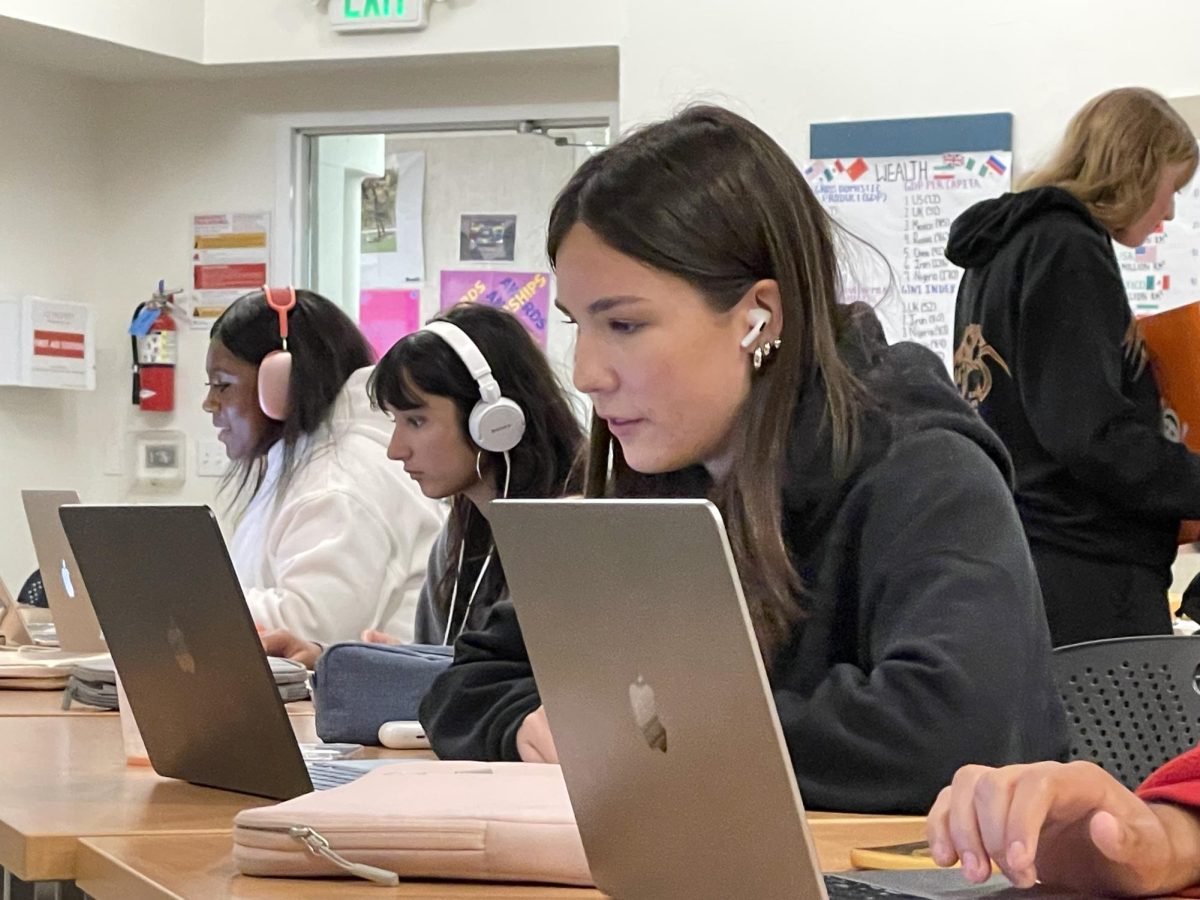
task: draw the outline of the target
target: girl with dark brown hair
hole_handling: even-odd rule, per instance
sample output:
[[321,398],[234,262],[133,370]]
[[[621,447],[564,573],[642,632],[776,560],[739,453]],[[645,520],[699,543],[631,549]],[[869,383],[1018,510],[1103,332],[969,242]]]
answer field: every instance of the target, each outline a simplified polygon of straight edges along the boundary
[[[548,253],[557,273],[558,305],[577,326],[574,381],[594,405],[586,491],[589,496],[705,496],[721,509],[801,791],[810,806],[861,811],[923,811],[956,767],[969,760],[1016,761],[1056,757],[1065,747],[1061,707],[1050,685],[1047,633],[1032,566],[1008,489],[1009,465],[1004,449],[961,399],[934,354],[911,343],[888,347],[870,309],[840,305],[834,227],[786,152],[760,129],[723,108],[697,107],[632,134],[584,163],[557,199],[549,224]],[[551,711],[543,710],[511,602],[496,604],[484,629],[463,635],[454,660],[425,700],[421,718],[442,757],[555,761]],[[672,565],[672,535],[663,534],[663,566]]]

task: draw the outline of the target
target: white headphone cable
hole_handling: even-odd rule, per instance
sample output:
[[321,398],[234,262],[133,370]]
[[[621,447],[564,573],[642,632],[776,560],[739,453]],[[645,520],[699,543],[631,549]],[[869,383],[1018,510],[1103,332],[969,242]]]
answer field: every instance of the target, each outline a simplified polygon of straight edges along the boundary
[[[443,647],[449,645],[449,635],[454,612],[465,551],[466,539],[466,522],[464,522],[463,537],[460,545],[460,549],[452,593],[447,620],[442,642]],[[469,509],[466,518],[469,518]]]
[[[489,549],[468,600],[456,639],[461,636],[465,629],[476,595],[493,557],[495,553],[495,546],[493,541]],[[466,537],[466,529],[464,523],[464,534],[459,556],[458,564],[447,623],[443,639],[443,646],[449,645],[449,636],[462,568],[465,551]],[[510,484],[511,472],[511,462],[509,452],[504,450],[503,455],[506,468],[502,499],[507,499]]]

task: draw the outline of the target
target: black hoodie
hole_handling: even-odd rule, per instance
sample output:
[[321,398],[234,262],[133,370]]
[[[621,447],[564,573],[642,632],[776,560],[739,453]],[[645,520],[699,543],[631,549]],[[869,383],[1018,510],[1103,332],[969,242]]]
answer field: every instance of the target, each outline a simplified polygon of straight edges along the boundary
[[1004,441],[1014,461],[1017,506],[1034,550],[1045,545],[1095,559],[1113,560],[1165,570],[1174,558],[1180,518],[1200,518],[1200,458],[1162,435],[1160,397],[1136,329],[1109,234],[1077,199],[1059,188],[1039,188],[982,202],[969,208],[953,223],[945,256],[966,270],[957,298],[955,374],[960,388]]
[[[969,762],[996,765],[1059,758],[1066,746],[1063,714],[1050,678],[1048,633],[1035,574],[1009,491],[1009,461],[1002,445],[957,394],[937,357],[915,344],[886,345],[875,317],[858,314],[838,348],[874,401],[862,430],[862,452],[848,477],[834,476],[821,391],[809,389],[799,398],[784,492],[784,538],[807,587],[808,614],[769,665],[775,702],[806,806],[867,812],[924,812],[958,767]],[[512,603],[495,606],[484,630],[466,634],[457,645],[454,665],[441,676],[422,705],[421,718],[440,757],[517,760],[516,733],[525,716],[540,704]]]

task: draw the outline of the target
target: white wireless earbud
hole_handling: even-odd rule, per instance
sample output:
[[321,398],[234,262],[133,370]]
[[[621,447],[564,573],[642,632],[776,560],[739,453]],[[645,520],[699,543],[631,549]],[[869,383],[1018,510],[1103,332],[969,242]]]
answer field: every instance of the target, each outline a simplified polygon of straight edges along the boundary
[[748,317],[751,323],[751,329],[743,339],[740,345],[743,348],[749,348],[759,336],[766,324],[770,322],[771,318],[771,314],[768,310],[757,307],[748,312]]

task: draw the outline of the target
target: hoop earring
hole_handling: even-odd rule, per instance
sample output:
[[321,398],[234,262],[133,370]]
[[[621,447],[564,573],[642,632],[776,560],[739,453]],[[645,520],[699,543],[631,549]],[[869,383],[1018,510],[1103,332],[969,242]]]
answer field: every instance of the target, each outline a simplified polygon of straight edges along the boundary
[[484,477],[481,471],[481,462],[483,454],[482,450],[477,452],[475,464],[475,471],[479,480],[482,481]]

